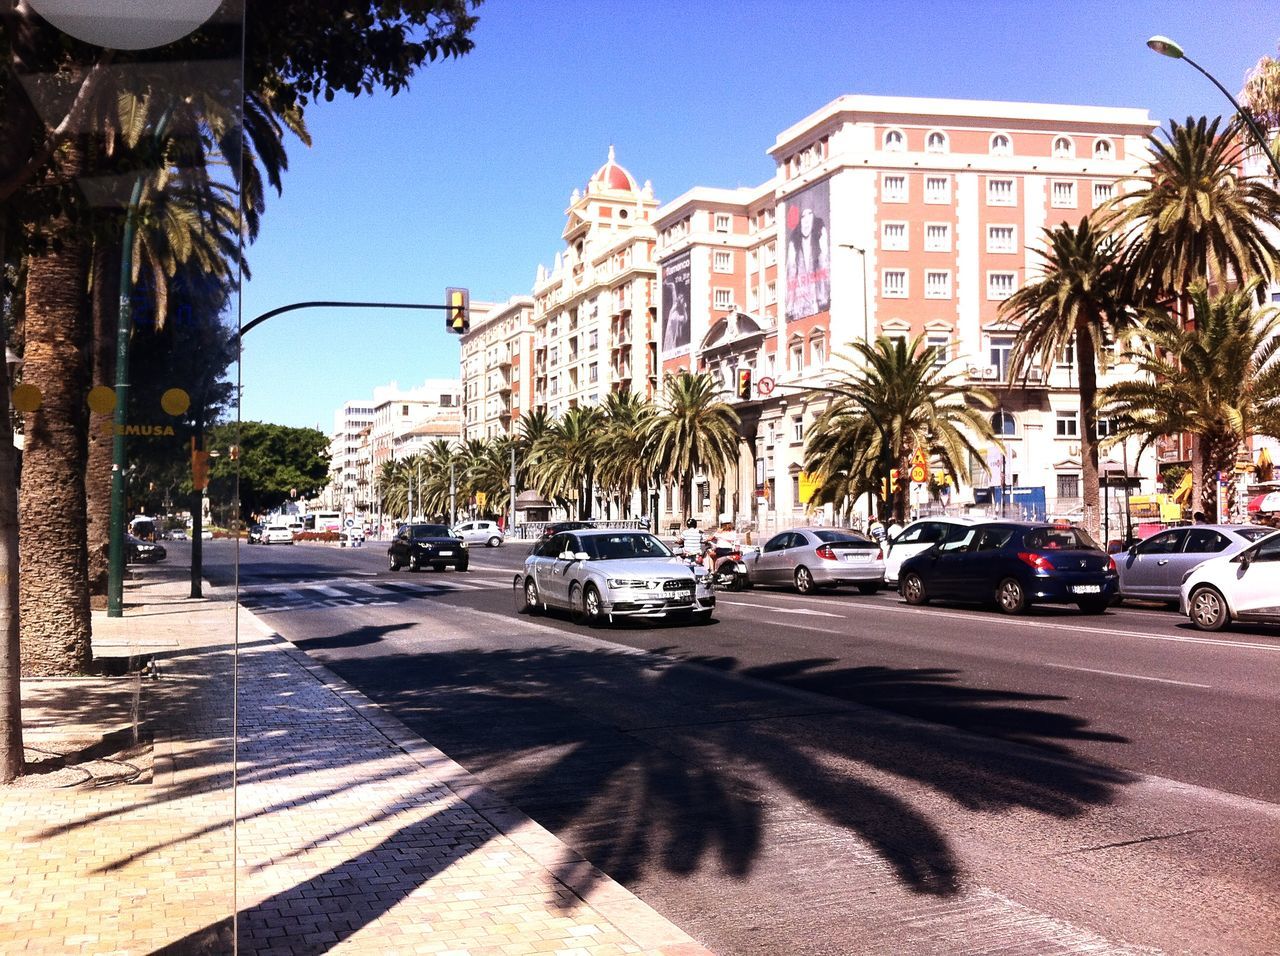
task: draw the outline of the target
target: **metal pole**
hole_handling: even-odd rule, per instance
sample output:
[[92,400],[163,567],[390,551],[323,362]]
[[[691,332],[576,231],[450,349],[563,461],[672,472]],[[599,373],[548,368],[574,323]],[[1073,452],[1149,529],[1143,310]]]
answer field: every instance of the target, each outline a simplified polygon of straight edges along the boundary
[[416,475],[416,486],[418,507],[422,509],[421,478],[421,460],[419,460],[417,464]]
[[513,443],[510,452],[509,504],[509,521],[508,534],[514,533],[516,518],[516,497],[517,491],[516,462],[516,449]]
[[451,458],[450,465],[449,518],[449,523],[451,527],[456,523],[456,496],[455,463]]
[[1122,461],[1125,473],[1125,545],[1126,549],[1129,547],[1132,536],[1132,530],[1130,504],[1129,483],[1130,479],[1129,474],[1129,464],[1127,446],[1127,440],[1122,443]]

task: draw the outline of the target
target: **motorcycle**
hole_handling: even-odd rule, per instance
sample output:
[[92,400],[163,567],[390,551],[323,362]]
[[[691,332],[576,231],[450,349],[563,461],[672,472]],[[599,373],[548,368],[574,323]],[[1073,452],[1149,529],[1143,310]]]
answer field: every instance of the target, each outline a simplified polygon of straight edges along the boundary
[[717,547],[713,549],[712,582],[715,588],[727,591],[741,591],[749,587],[746,565],[741,547]]

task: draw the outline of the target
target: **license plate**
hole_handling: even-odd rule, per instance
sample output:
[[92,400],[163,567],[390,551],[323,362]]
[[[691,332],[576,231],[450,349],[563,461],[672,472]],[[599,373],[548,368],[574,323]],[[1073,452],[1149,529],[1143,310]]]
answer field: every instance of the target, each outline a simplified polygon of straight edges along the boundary
[[691,601],[693,596],[692,591],[685,590],[683,591],[679,591],[669,592],[669,595],[672,600],[679,601]]
[[438,556],[452,556],[453,552],[450,550],[442,550],[438,552]]
[[842,556],[845,562],[865,563],[871,561],[871,555],[866,553],[850,552],[845,552]]
[[1097,594],[1101,592],[1101,585],[1076,585],[1071,588],[1072,592],[1078,594]]

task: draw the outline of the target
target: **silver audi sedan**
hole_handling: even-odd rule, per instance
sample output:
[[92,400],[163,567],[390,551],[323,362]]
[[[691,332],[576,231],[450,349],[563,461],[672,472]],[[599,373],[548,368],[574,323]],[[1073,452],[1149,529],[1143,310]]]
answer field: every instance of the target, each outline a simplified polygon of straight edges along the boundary
[[702,566],[690,567],[655,536],[639,530],[581,529],[553,534],[534,547],[514,581],[517,611],[529,613],[555,608],[568,609],[575,620],[595,624],[620,618],[680,618],[701,623],[709,620],[715,605],[710,576]]

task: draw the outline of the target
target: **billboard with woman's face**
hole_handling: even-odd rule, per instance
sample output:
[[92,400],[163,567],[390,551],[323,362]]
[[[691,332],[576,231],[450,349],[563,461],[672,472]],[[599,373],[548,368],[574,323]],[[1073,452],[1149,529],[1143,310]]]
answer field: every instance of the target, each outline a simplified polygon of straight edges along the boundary
[[787,321],[795,321],[830,309],[830,180],[824,180],[786,199],[786,263],[785,316]]
[[662,294],[661,337],[663,358],[689,350],[691,338],[690,293],[690,255],[686,253],[664,263],[662,267]]

